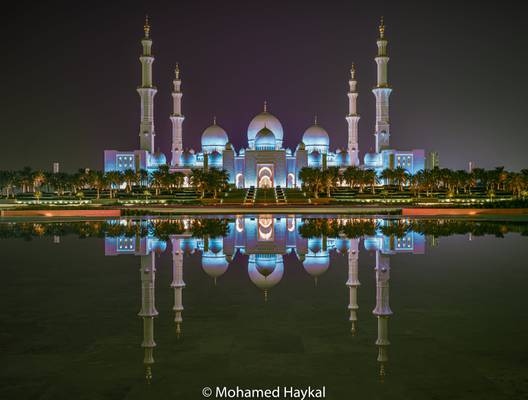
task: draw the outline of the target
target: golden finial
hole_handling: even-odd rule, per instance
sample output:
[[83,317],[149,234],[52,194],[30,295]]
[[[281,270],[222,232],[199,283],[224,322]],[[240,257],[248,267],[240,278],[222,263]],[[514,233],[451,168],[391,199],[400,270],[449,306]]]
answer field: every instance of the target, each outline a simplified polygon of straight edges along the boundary
[[318,123],[317,119],[317,115],[314,115],[314,125],[317,125]]
[[350,71],[351,77],[351,79],[355,79],[355,74],[356,72],[355,65],[356,64],[352,63]]
[[152,380],[152,371],[151,366],[146,366],[146,370],[145,377],[148,384],[150,384]]
[[264,104],[263,111],[266,112],[267,112],[267,102],[265,99]]
[[179,63],[176,63],[175,68],[175,72],[176,80],[179,80],[180,72]]
[[145,38],[149,38],[150,28],[149,20],[148,15],[147,13],[145,16],[144,30]]
[[266,289],[264,289],[264,301],[267,302],[268,300],[268,290]]
[[383,39],[384,39],[385,35],[385,27],[384,22],[384,18],[382,15],[379,27],[380,38]]
[[357,332],[357,323],[356,321],[352,321],[351,330],[352,335],[355,336]]
[[[213,116],[213,125],[216,125],[217,124],[217,120],[216,116]],[[215,279],[215,286],[216,284],[216,277]]]

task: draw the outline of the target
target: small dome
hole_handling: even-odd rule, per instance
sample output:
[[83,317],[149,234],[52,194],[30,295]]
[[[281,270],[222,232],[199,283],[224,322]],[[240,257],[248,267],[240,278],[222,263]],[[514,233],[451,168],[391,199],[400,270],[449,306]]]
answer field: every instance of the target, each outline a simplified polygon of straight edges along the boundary
[[194,253],[194,252],[196,248],[196,240],[193,238],[184,238],[186,239],[182,239],[180,246],[180,247],[182,251],[189,254]]
[[335,243],[335,248],[337,252],[343,254],[347,252],[349,247],[349,241],[348,239],[338,238],[337,239]]
[[336,152],[336,164],[339,166],[343,166],[348,165],[348,154],[345,152],[338,149]]
[[166,156],[162,153],[159,151],[157,151],[157,152],[151,155],[151,163],[155,165],[165,165],[166,163]]
[[257,149],[266,150],[275,149],[276,141],[274,133],[266,127],[262,128],[257,134],[255,138],[255,148]]
[[[269,289],[279,283],[282,278],[284,271],[284,266],[282,258],[274,256],[265,261],[261,259],[260,260],[250,259],[248,267],[248,273],[251,281],[258,287],[262,289]],[[260,258],[258,254],[255,258]],[[267,265],[270,263],[274,265]]]
[[196,160],[196,155],[195,155],[193,150],[186,150],[182,152],[181,160],[181,164],[185,166],[192,166],[195,164]]
[[313,276],[317,276],[321,275],[328,269],[330,264],[330,260],[328,255],[307,255],[303,263],[304,268],[309,274]]
[[283,138],[283,128],[281,123],[275,116],[268,112],[264,111],[253,118],[250,123],[248,127],[247,133],[248,139],[249,144],[254,143],[258,132],[266,127],[273,132],[274,136],[277,141],[282,142]]
[[319,147],[329,147],[329,136],[325,129],[323,129],[320,125],[315,124],[311,126],[304,132],[302,140],[306,146],[310,147],[314,146]]
[[306,148],[305,144],[306,143],[303,142],[299,143],[296,150],[300,150],[304,151]]
[[202,268],[210,277],[215,278],[219,277],[227,271],[229,264],[226,259],[225,255],[217,255],[204,254],[202,257]]
[[167,242],[163,240],[161,240],[157,238],[152,237],[148,237],[147,240],[147,246],[148,252],[152,252],[153,251],[157,253],[161,253],[165,251],[167,247]]
[[308,161],[309,165],[319,166],[322,162],[322,155],[319,151],[315,150],[308,155]]
[[207,128],[203,133],[201,139],[202,148],[206,150],[208,149],[222,147],[220,148],[224,148],[228,142],[228,136],[225,130],[218,125],[214,124]]
[[215,150],[216,151],[214,151],[208,155],[208,162],[210,166],[222,166],[222,163],[223,159],[222,154]]

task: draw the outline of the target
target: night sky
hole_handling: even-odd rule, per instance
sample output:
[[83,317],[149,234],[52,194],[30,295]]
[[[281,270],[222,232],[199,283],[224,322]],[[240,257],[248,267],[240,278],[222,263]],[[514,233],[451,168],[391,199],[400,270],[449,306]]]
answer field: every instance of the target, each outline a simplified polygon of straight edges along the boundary
[[183,85],[184,147],[199,148],[200,135],[216,115],[237,150],[247,145],[246,130],[250,119],[262,110],[263,101],[268,100],[269,108],[283,123],[286,146],[294,149],[315,115],[330,135],[332,150],[346,145],[347,125],[345,120],[350,63],[357,63],[360,155],[374,148],[375,97],[370,91],[376,82],[376,41],[380,16],[384,14],[389,45],[389,81],[393,88],[391,99],[391,147],[403,149],[422,148],[439,152],[441,167],[466,168],[470,159],[479,167],[492,168],[499,165],[514,170],[528,167],[525,153],[528,143],[526,128],[527,102],[525,16],[514,2],[503,1],[489,6],[485,2],[327,1],[190,1],[158,2],[73,2],[49,5],[21,2],[3,17],[3,88],[1,122],[2,147],[0,169],[13,169],[28,166],[50,170],[53,161],[60,161],[62,170],[72,171],[82,167],[102,169],[103,149],[131,150],[138,147],[140,63],[142,29],[145,12],[150,16],[154,64],[156,145],[169,156],[171,128],[169,120],[174,63],[181,63]]

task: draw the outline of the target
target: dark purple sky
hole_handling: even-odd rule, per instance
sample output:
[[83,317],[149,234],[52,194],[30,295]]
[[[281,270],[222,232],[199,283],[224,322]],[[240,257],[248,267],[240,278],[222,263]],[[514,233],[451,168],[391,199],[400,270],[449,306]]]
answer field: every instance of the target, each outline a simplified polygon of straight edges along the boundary
[[525,125],[527,100],[525,16],[514,2],[503,1],[489,7],[486,2],[330,1],[191,1],[159,2],[74,2],[44,6],[23,2],[3,17],[3,88],[1,121],[2,151],[0,169],[31,167],[50,169],[52,161],[59,161],[64,171],[85,167],[101,169],[103,149],[133,149],[138,146],[139,97],[135,90],[140,82],[140,42],[144,15],[147,11],[151,19],[154,56],[154,81],[159,90],[155,100],[156,145],[168,154],[170,143],[170,120],[173,70],[176,60],[181,63],[183,83],[184,146],[198,148],[201,134],[215,114],[237,149],[247,144],[246,131],[250,119],[261,110],[265,98],[271,111],[281,120],[285,130],[285,145],[294,148],[315,114],[331,136],[331,148],[346,146],[347,79],[351,62],[356,62],[359,83],[360,147],[362,154],[374,147],[374,101],[376,37],[380,14],[385,16],[389,46],[389,80],[394,90],[391,96],[391,146],[399,149],[422,148],[439,152],[442,167],[466,168],[469,160],[488,169],[500,165],[512,170],[528,167],[526,152],[528,141]]

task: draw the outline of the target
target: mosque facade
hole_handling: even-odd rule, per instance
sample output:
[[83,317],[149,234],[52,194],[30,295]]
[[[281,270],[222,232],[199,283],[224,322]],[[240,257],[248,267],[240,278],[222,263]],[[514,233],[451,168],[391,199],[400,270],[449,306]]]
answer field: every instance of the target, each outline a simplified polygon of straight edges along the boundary
[[383,20],[379,26],[378,51],[375,59],[377,66],[377,85],[373,90],[376,100],[375,152],[364,154],[364,163],[360,163],[358,126],[360,117],[357,111],[358,94],[355,66],[351,67],[348,92],[349,108],[346,118],[348,129],[347,149],[331,149],[329,134],[316,120],[302,134],[302,140],[294,149],[284,148],[284,130],[280,120],[269,111],[265,101],[262,111],[252,118],[247,129],[247,147],[236,150],[230,141],[228,133],[214,119],[213,124],[204,130],[201,137],[201,150],[196,150],[184,147],[183,132],[182,96],[180,70],[177,64],[173,84],[173,111],[170,117],[172,125],[172,140],[170,160],[161,152],[155,151],[154,98],[157,91],[152,79],[152,67],[154,60],[150,35],[150,25],[146,19],[144,29],[144,36],[141,42],[143,51],[140,57],[142,69],[142,84],[137,90],[141,100],[141,114],[139,134],[139,149],[130,151],[104,150],[104,171],[145,170],[152,173],[163,165],[169,165],[171,172],[179,171],[189,175],[196,168],[214,168],[227,170],[229,182],[239,188],[260,187],[300,187],[299,172],[304,167],[324,169],[330,167],[344,168],[351,166],[374,170],[379,173],[384,169],[401,167],[411,174],[425,168],[425,152],[421,149],[403,151],[390,148],[389,96],[392,90],[388,82],[388,61],[387,42]]

